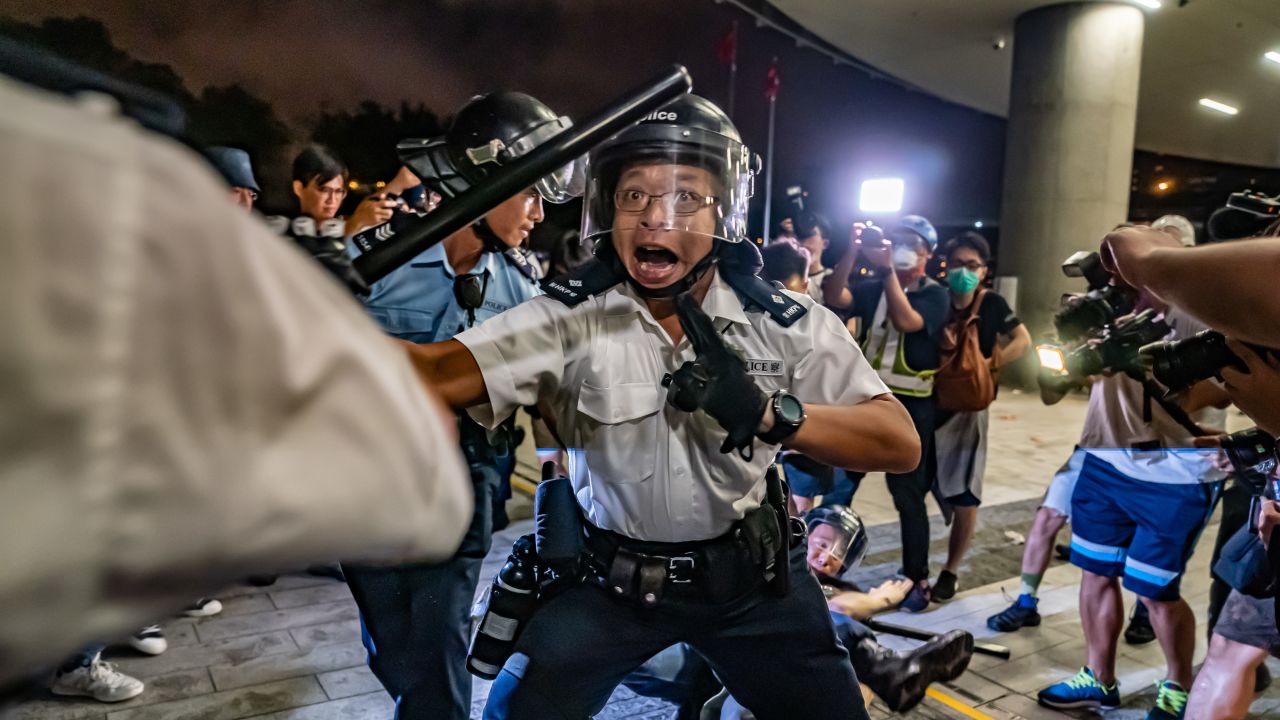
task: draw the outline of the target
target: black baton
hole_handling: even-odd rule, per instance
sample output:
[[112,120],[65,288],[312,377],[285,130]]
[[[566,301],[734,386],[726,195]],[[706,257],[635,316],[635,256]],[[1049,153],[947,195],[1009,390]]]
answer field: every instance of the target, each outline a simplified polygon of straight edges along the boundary
[[692,81],[687,69],[680,65],[675,65],[661,76],[628,93],[588,119],[559,133],[484,182],[441,204],[436,210],[354,260],[354,267],[367,284],[373,284],[446,237],[480,218],[502,202],[534,184],[538,180],[586,153],[605,140],[691,90]]

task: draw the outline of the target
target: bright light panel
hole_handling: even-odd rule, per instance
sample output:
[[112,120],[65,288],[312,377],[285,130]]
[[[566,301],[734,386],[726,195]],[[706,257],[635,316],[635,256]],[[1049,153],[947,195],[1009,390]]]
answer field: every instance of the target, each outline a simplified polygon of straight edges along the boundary
[[1062,350],[1056,347],[1042,345],[1037,347],[1038,358],[1042,367],[1049,370],[1057,372],[1065,372],[1065,359]]
[[1201,98],[1198,103],[1204,107],[1229,115],[1235,115],[1239,112],[1238,108],[1207,98]]
[[1272,62],[1280,64],[1280,52],[1274,51],[1269,52],[1265,53],[1264,58]]
[[898,212],[902,209],[905,185],[901,178],[882,178],[866,180],[862,183],[860,191],[859,207],[862,212],[881,213]]
[[976,228],[980,229],[984,227],[984,225],[983,221],[979,220],[974,222],[973,226]]
[[1161,9],[1162,5],[1161,0],[1133,0],[1138,4],[1153,10]]

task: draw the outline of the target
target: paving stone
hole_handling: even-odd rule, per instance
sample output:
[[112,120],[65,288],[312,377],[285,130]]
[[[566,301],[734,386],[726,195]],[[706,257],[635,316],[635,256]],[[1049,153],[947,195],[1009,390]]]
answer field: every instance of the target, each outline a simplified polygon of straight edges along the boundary
[[324,585],[339,585],[344,584],[334,579],[306,574],[287,574],[278,576],[273,584],[262,587],[253,586],[246,582],[233,584],[211,595],[220,599],[245,595],[261,594]]
[[338,644],[321,646],[306,650],[282,653],[256,658],[237,664],[225,664],[209,666],[209,671],[219,692],[287,678],[308,676],[323,672],[361,666],[366,663],[366,652],[361,644]]
[[394,710],[394,701],[384,692],[380,691],[357,696],[274,713],[257,718],[256,720],[350,720],[354,718],[385,719],[391,717]]
[[1012,693],[1012,690],[986,678],[975,672],[966,672],[958,678],[945,684],[945,688],[958,699],[974,706],[989,702]]
[[220,599],[223,605],[223,611],[217,615],[207,618],[196,619],[198,624],[210,622],[215,619],[233,617],[264,612],[276,609],[268,596],[263,594],[254,594]]
[[290,633],[298,647],[304,650],[322,645],[339,643],[360,642],[361,638],[361,630],[358,618],[355,622],[349,621],[342,621],[327,623],[292,629]]
[[354,667],[318,674],[318,679],[329,698],[334,700],[383,690],[382,686],[367,665]]
[[349,587],[341,583],[333,583],[297,589],[280,591],[273,591],[268,594],[276,609],[286,609],[303,606],[353,600]]
[[[1011,694],[976,708],[982,712],[999,711],[1012,716],[1026,720],[1063,720],[1063,718],[1075,718],[1095,720],[1098,716],[1088,711],[1060,711],[1041,707],[1035,699],[1019,694]],[[1111,720],[1117,716],[1108,713],[1107,720]]]
[[270,683],[223,692],[217,692],[197,697],[138,708],[109,712],[107,720],[234,720],[324,702],[326,698],[321,687],[313,676]]
[[358,613],[353,602],[344,602],[310,606],[287,610],[280,610],[226,618],[215,617],[197,625],[197,634],[202,642],[243,635],[262,634],[273,631],[339,621],[357,621]]
[[5,720],[102,720],[110,712],[207,695],[215,690],[207,672],[203,667],[198,669],[175,672],[146,679],[146,690],[138,697],[118,704],[108,705],[84,698],[59,697],[45,691],[37,698],[10,710],[8,714],[0,715]]
[[296,651],[297,647],[288,631],[283,630],[261,635],[234,637],[194,646],[172,647],[162,655],[153,657],[122,658],[116,661],[121,670],[137,677],[144,678],[184,669],[205,668],[211,665],[238,663],[283,652]]

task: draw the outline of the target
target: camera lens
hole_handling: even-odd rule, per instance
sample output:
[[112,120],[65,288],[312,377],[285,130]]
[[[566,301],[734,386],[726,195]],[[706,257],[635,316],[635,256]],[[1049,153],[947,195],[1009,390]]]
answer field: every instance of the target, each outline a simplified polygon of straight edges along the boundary
[[1204,331],[1192,337],[1170,342],[1158,343],[1144,347],[1140,352],[1153,377],[1171,393],[1182,391],[1203,380],[1213,377],[1224,367],[1241,361],[1227,346],[1224,337],[1216,331]]

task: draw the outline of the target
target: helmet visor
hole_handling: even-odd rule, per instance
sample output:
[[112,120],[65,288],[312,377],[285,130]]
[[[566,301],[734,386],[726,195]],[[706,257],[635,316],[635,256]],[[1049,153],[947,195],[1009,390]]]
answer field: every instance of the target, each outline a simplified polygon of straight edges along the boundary
[[[585,161],[581,158],[576,158],[568,163],[538,180],[534,186],[545,201],[560,204],[582,195],[585,186],[584,171]],[[522,157],[572,125],[567,117],[562,116],[553,121],[544,123],[515,141],[507,148],[506,155],[507,161]]]
[[629,131],[635,140],[608,146],[588,157],[586,169],[586,197],[582,237],[588,240],[624,233],[670,231],[709,236],[728,242],[739,242],[746,238],[748,202],[752,194],[755,157],[739,142],[712,132],[673,126],[658,126]]

